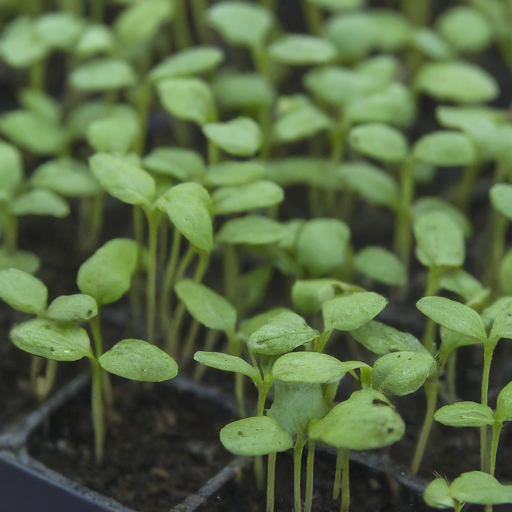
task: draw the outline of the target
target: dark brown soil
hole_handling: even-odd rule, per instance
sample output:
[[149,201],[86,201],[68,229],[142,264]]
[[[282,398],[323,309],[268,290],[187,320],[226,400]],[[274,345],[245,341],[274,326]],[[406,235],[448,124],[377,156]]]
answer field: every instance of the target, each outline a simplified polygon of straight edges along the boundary
[[191,493],[198,490],[204,483],[231,460],[232,456],[224,450],[219,440],[219,430],[232,420],[228,413],[188,393],[178,392],[162,384],[149,385],[115,379],[117,420],[110,425],[105,450],[105,461],[102,467],[97,467],[94,461],[92,424],[88,392],[84,393],[52,417],[49,429],[42,429],[36,432],[29,443],[30,454],[48,466],[85,486],[111,497],[131,508],[145,512],[160,512],[168,510],[182,501]]

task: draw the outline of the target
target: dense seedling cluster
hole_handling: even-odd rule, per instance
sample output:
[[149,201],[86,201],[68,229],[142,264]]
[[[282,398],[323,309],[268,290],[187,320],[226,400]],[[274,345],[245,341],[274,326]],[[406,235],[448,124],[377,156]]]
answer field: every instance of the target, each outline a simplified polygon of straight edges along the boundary
[[[448,7],[436,0],[369,1],[361,0],[5,0],[0,7],[0,57],[17,86],[16,103],[0,116],[0,299],[20,312],[37,316],[12,327],[11,343],[33,355],[32,389],[42,400],[50,392],[59,362],[89,358],[92,366],[92,399],[97,463],[102,461],[108,414],[115,406],[108,372],[139,381],[159,382],[175,377],[179,366],[201,380],[206,366],[235,373],[234,389],[241,418],[222,429],[219,439],[231,453],[254,456],[257,483],[265,481],[262,455],[267,457],[267,512],[273,511],[277,452],[294,452],[294,512],[312,510],[315,445],[322,442],[339,450],[332,496],[341,496],[341,511],[350,510],[349,451],[381,448],[400,441],[408,427],[395,409],[402,395],[426,393],[425,417],[411,465],[412,474],[419,472],[434,420],[448,426],[480,428],[480,467],[450,482],[438,477],[428,486],[424,500],[433,507],[460,510],[465,502],[487,505],[512,502],[512,490],[494,478],[501,429],[512,417],[512,384],[490,395],[491,362],[500,338],[512,338],[512,250],[507,251],[508,220],[512,218],[512,121],[498,83],[498,74],[512,73],[512,10],[508,0],[470,0]],[[18,231],[25,215],[67,216],[78,211],[75,245],[82,264],[68,295],[58,297],[47,307],[48,289],[34,274],[41,268],[39,256],[18,247]],[[104,352],[101,309],[128,294],[137,335],[144,325],[146,341],[125,339]],[[480,402],[461,401],[456,386],[457,350],[468,345],[483,346]],[[408,322],[375,319],[388,305],[409,312],[414,304],[427,318],[412,334],[396,329]],[[246,396],[245,381],[252,381],[258,392],[256,411]],[[105,209],[106,202],[126,220],[115,227]],[[342,379],[355,378],[353,394],[337,392]],[[301,490],[303,448],[307,447],[306,488]],[[489,56],[497,72],[487,71]],[[290,17],[277,16],[284,5]]]

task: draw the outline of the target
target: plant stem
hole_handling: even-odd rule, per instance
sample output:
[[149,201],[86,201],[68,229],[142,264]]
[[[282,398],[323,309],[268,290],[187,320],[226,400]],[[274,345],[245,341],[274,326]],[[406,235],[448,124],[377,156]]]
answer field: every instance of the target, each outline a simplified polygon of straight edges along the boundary
[[433,421],[437,402],[438,374],[430,380],[427,380],[424,385],[427,401],[427,409],[425,418],[414,456],[411,468],[411,474],[417,474],[427,445],[428,439]]
[[224,293],[226,298],[231,304],[236,305],[237,303],[237,289],[239,281],[239,263],[236,245],[226,244],[224,247]]
[[43,363],[43,358],[36,356],[32,355],[31,360],[30,377],[30,381],[31,389],[37,397],[37,379]]
[[175,5],[175,19],[173,25],[175,36],[175,43],[177,48],[181,50],[193,46],[193,42],[190,30],[186,4],[185,0],[176,0]]
[[460,185],[458,193],[458,197],[456,202],[456,206],[464,212],[468,211],[472,193],[480,170],[480,159],[477,158],[475,162],[465,168],[463,176]]
[[401,199],[400,206],[396,214],[395,235],[394,245],[395,251],[405,267],[408,274],[412,239],[411,220],[411,214],[410,210],[414,194],[414,173],[415,161],[412,155],[409,155],[402,166],[401,173]]
[[337,500],[340,492],[342,475],[345,450],[343,449],[338,449],[336,464],[335,476],[333,490],[333,500]]
[[[214,330],[209,330],[206,335],[206,338],[203,350],[206,351],[212,351],[220,333],[220,331]],[[198,364],[194,372],[193,377],[194,381],[201,381],[204,373],[207,367],[201,364]]]
[[[439,291],[439,281],[442,273],[442,269],[438,267],[429,267],[427,278],[427,284],[424,297],[433,296]],[[433,355],[437,352],[437,347],[435,342],[436,324],[433,320],[429,319],[427,321],[423,338],[423,346]]]
[[294,459],[294,512],[302,512],[301,493],[301,470],[302,454],[305,443],[306,442],[304,438],[301,434],[297,434],[297,439],[295,443],[293,459]]
[[267,491],[266,512],[273,512],[275,499],[274,497],[275,479],[276,453],[272,453],[268,455],[267,485]]
[[209,31],[205,21],[208,4],[207,0],[195,0],[190,3],[191,5],[195,28],[197,34],[202,44],[209,44]]
[[79,244],[81,250],[85,252],[91,252],[97,247],[101,233],[101,231],[103,224],[103,220],[105,193],[102,192],[95,196],[84,198],[80,201],[80,222],[81,230]]
[[430,0],[402,0],[401,5],[401,9],[404,15],[406,15],[413,23],[417,25],[421,25],[425,26],[429,24],[430,15],[431,11]]
[[153,211],[146,211],[149,230],[148,266],[147,271],[148,273],[146,285],[147,315],[147,335],[149,343],[154,343],[154,337],[156,314],[156,288],[157,254],[158,227],[161,215],[161,211],[157,209]]
[[342,499],[340,508],[340,512],[348,512],[350,504],[350,491],[349,468],[349,457],[350,451],[347,449],[342,449],[343,453],[342,476],[341,485]]
[[262,5],[269,9],[270,10],[275,11],[276,5],[276,0],[261,0]]
[[103,460],[105,437],[104,417],[102,399],[102,369],[100,366],[98,361],[91,352],[90,357],[92,369],[92,392],[91,396],[92,404],[92,412],[95,443],[95,455],[97,464],[101,465]]
[[306,480],[305,499],[304,512],[311,512],[313,496],[313,488],[314,466],[315,446],[315,442],[309,438],[308,443],[307,468],[306,471]]
[[[93,338],[94,348],[94,353],[97,360],[103,353],[103,344],[101,331],[100,310],[98,310],[98,314],[90,319],[90,325]],[[102,387],[105,400],[107,407],[110,410],[114,408],[114,402],[113,393],[110,376],[107,372],[100,368],[100,372],[102,375]]]
[[[237,401],[240,419],[246,417],[245,403],[244,398],[244,385],[243,374],[236,372],[235,375],[235,394]],[[241,352],[241,348],[240,343],[236,338],[234,330],[229,332],[225,332],[228,338],[230,350],[230,354],[234,356],[239,357]]]
[[99,23],[103,21],[104,16],[105,12],[105,0],[91,0],[91,12],[90,16],[94,21]]
[[135,106],[137,110],[139,121],[139,132],[133,146],[133,151],[140,155],[144,154],[148,124],[148,115],[152,99],[152,90],[149,84],[143,81],[136,89],[136,99]]
[[209,141],[207,146],[208,150],[208,162],[209,166],[212,166],[218,164],[220,159],[220,154],[219,149],[213,142]]
[[456,384],[456,357],[457,355],[456,350],[452,350],[448,356],[447,365],[447,375],[448,395],[450,399],[451,403],[455,403],[457,401]]
[[44,377],[37,377],[37,393],[39,400],[44,401],[50,392],[52,387],[55,380],[58,364],[59,363],[55,360],[46,359],[46,369]]
[[496,421],[493,426],[492,443],[491,451],[490,466],[490,472],[491,476],[494,476],[495,470],[496,461],[498,445],[501,432],[503,426],[503,422]]
[[182,368],[191,360],[192,354],[194,350],[195,341],[200,325],[197,320],[193,319],[188,332],[187,336],[185,340],[180,363],[180,368]]
[[46,69],[46,65],[45,60],[41,60],[31,65],[30,70],[30,85],[31,89],[38,90],[45,90]]
[[[489,377],[493,354],[496,345],[489,342],[484,345],[484,360],[481,391],[481,401],[482,405],[487,406],[488,404],[488,399]],[[481,471],[490,472],[490,463],[487,442],[487,426],[480,427],[480,439],[481,467]]]
[[303,14],[308,27],[308,32],[313,35],[319,35],[321,30],[322,22],[322,13],[318,6],[311,3],[307,0],[302,1]]
[[505,252],[506,236],[509,222],[507,218],[498,211],[493,210],[491,220],[491,238],[490,251],[487,259],[486,272],[484,278],[484,283],[496,293],[498,277],[499,266]]
[[8,254],[13,255],[17,251],[18,241],[18,227],[19,223],[17,217],[6,211],[5,220],[4,230],[5,240],[5,244]]

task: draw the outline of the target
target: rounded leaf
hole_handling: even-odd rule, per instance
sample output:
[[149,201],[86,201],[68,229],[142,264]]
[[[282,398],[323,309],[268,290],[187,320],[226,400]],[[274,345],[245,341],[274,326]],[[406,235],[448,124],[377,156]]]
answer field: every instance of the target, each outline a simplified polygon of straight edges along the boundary
[[37,278],[21,270],[12,268],[0,271],[0,299],[8,304],[15,309],[22,312],[32,314],[41,314],[46,308],[48,293],[46,286]]
[[309,65],[325,64],[333,60],[336,56],[336,47],[330,42],[319,37],[303,34],[287,34],[270,45],[267,50],[272,59],[284,64],[300,66]]
[[497,421],[502,423],[506,421],[512,421],[512,382],[509,382],[500,392],[497,399],[496,416]]
[[275,244],[283,239],[285,228],[277,222],[267,217],[252,215],[234,219],[226,222],[219,231],[216,238],[217,243],[258,245]]
[[109,58],[101,58],[82,64],[72,71],[69,76],[69,80],[72,87],[81,91],[88,92],[98,92],[123,88],[135,85],[136,81],[136,76],[131,66],[127,61]]
[[451,496],[448,483],[444,478],[437,478],[429,484],[425,490],[423,497],[428,506],[436,508],[454,508],[458,505]]
[[512,185],[507,184],[503,183],[500,183],[493,186],[490,191],[490,195],[491,203],[493,207],[510,220],[512,220]]
[[262,133],[260,127],[254,120],[244,117],[239,118],[223,123],[209,123],[203,126],[203,132],[209,141],[213,143],[227,153],[238,156],[253,156],[259,149],[262,143]]
[[332,279],[327,279],[303,280],[297,280],[292,287],[292,301],[295,309],[304,314],[310,314],[319,311],[326,300],[333,298],[336,294],[336,289],[343,290],[343,283]]
[[434,418],[439,422],[445,425],[455,427],[481,427],[494,424],[494,415],[491,408],[475,402],[467,401],[463,401],[442,407],[436,411]]
[[42,319],[35,319],[23,323],[13,328],[10,333],[10,337],[13,343],[22,350],[31,354],[48,359],[59,361],[76,361],[90,354],[90,343],[88,335],[84,329],[73,324],[64,324]]
[[494,505],[506,503],[512,503],[512,485],[501,485],[498,480],[489,474],[478,471],[464,473],[458,478],[454,480],[450,486],[451,495],[458,501],[486,505],[490,504]]
[[7,251],[6,247],[2,247],[0,250],[0,271],[13,268],[23,271],[29,274],[33,274],[37,272],[40,267],[40,259],[36,254],[26,251],[19,250],[12,252]]
[[81,322],[86,322],[98,314],[98,307],[96,301],[91,296],[83,294],[74,294],[76,295],[61,296],[57,297],[50,305],[45,313],[45,317],[54,321],[62,323]]
[[424,136],[415,143],[413,150],[413,156],[417,160],[438,166],[467,166],[475,162],[477,157],[476,149],[474,145],[467,135],[454,131],[445,130],[431,133]]
[[350,130],[348,138],[350,146],[356,151],[366,156],[389,163],[400,162],[406,158],[408,151],[408,145],[407,140],[401,132],[394,128],[388,125],[380,123],[371,123],[358,126]]
[[17,216],[30,215],[51,216],[59,218],[66,217],[70,212],[69,206],[65,199],[51,191],[43,188],[34,188],[19,196],[10,203],[9,208],[12,214]]
[[231,423],[222,429],[220,433],[220,439],[225,448],[232,453],[236,455],[247,456],[258,456],[285,451],[293,447],[293,438],[279,426],[275,420],[267,416],[259,416],[257,417],[247,418]]
[[207,366],[218,369],[242,374],[247,376],[256,382],[261,381],[261,376],[257,369],[252,366],[240,357],[214,352],[197,351],[194,356],[194,360]]
[[407,275],[406,270],[403,264],[392,252],[377,246],[363,248],[354,258],[354,265],[357,270],[364,275],[378,282],[392,286],[403,286],[407,281]]
[[222,109],[241,109],[265,106],[270,107],[274,100],[276,93],[271,83],[266,78],[255,72],[246,72],[242,73],[234,72],[224,72],[217,75],[212,82],[212,86],[217,105]]
[[265,167],[258,163],[250,161],[241,162],[235,161],[227,161],[210,167],[204,178],[204,184],[211,187],[244,185],[265,178]]
[[189,149],[176,147],[155,147],[143,160],[143,164],[145,168],[153,172],[174,178],[180,181],[188,181],[204,174],[205,170],[205,164],[201,155],[195,151]]

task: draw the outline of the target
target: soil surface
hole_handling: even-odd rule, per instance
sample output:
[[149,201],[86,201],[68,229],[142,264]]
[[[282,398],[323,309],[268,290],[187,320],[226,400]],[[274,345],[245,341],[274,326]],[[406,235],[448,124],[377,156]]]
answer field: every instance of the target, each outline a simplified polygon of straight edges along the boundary
[[51,418],[49,427],[35,432],[29,443],[29,453],[49,467],[90,488],[115,499],[124,505],[142,512],[163,512],[180,503],[190,494],[196,491],[232,459],[231,455],[225,451],[219,440],[219,430],[232,420],[229,414],[189,393],[178,392],[162,384],[152,385],[115,379],[116,407],[116,416],[110,425],[106,442],[104,463],[101,468],[94,463],[93,438],[89,393],[83,393]]

